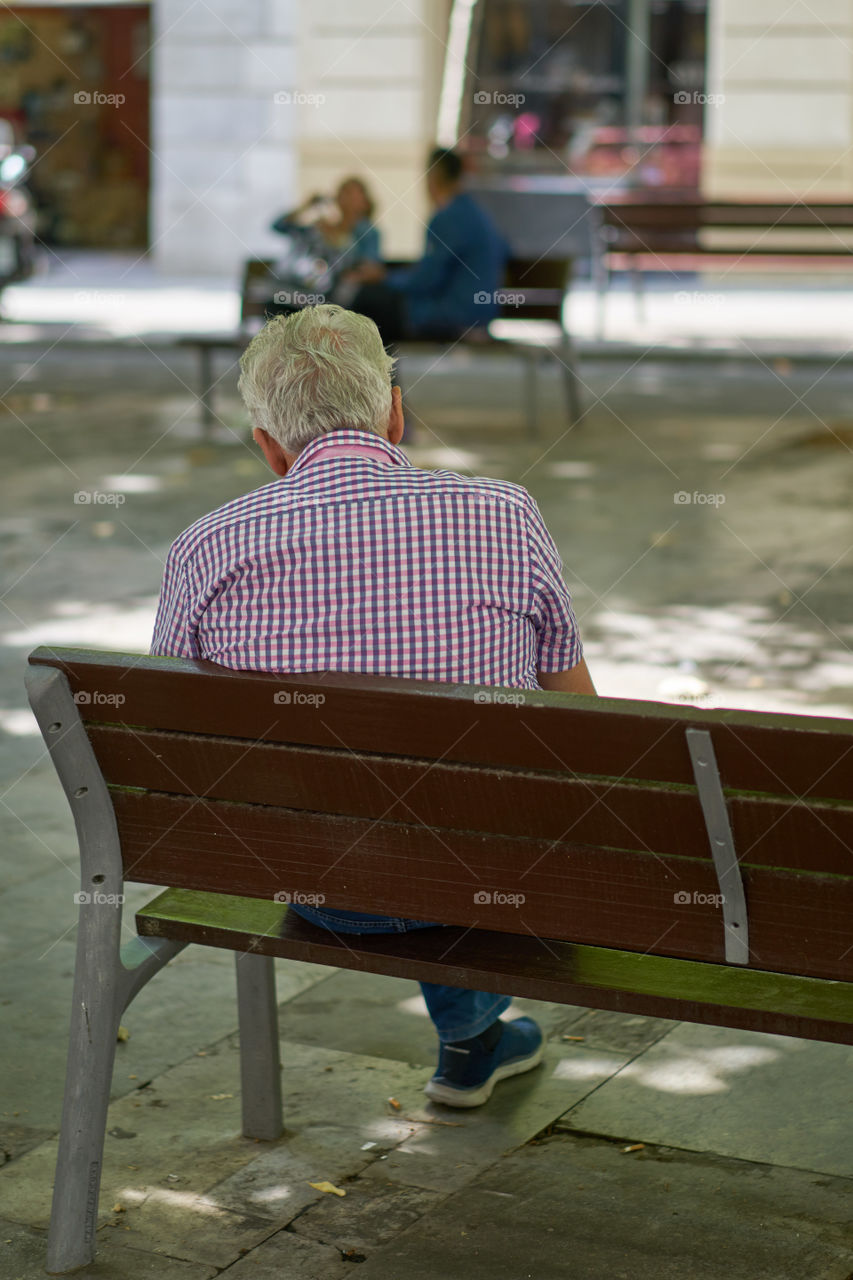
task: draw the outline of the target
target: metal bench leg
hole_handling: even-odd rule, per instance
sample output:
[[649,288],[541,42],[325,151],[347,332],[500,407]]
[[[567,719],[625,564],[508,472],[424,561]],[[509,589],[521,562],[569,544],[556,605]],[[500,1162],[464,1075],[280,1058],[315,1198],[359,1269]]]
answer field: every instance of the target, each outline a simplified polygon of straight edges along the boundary
[[273,958],[255,953],[235,953],[239,1020],[243,1134],[250,1138],[272,1140],[282,1136],[283,1126],[278,1027],[274,966]]
[[635,306],[635,314],[637,322],[641,324],[645,322],[645,307],[643,273],[635,266],[631,266],[631,278],[632,282]]
[[569,335],[565,334],[561,345],[559,357],[560,361],[566,400],[567,420],[569,425],[573,426],[580,421],[583,415],[583,407],[574,346]]
[[[120,1011],[115,982],[116,940],[111,922],[104,920],[105,927],[84,928],[85,915],[103,915],[98,907],[90,907],[81,915],[80,940],[86,935],[86,943],[78,946],[64,1101],[48,1243],[47,1272],[61,1273],[89,1264],[94,1257],[104,1139]],[[121,915],[117,907],[116,926]]]
[[66,1079],[48,1244],[47,1271],[57,1275],[88,1265],[94,1257],[104,1140],[118,1026],[124,1008],[143,985],[186,944],[160,939],[133,939],[124,947],[120,946],[123,893],[123,868],[113,806],[65,675],[56,669],[36,667],[27,672],[29,698],[75,818],[81,853],[81,879],[77,946]]
[[605,332],[606,312],[606,301],[612,274],[605,261],[604,253],[597,255],[593,255],[593,272],[596,296],[596,308],[595,337],[597,341],[603,341]]
[[199,396],[202,423],[205,428],[211,427],[215,420],[215,414],[213,406],[213,354],[210,348],[204,345],[199,348],[200,352],[200,391]]
[[525,396],[526,424],[528,437],[532,440],[539,438],[538,389],[538,353],[535,347],[523,347],[523,357],[525,365],[524,392]]

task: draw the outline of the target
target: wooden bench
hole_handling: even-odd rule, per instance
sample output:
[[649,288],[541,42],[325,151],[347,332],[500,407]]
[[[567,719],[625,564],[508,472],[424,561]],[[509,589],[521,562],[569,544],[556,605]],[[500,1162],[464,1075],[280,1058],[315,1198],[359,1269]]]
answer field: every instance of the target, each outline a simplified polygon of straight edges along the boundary
[[[244,1134],[267,1140],[281,1136],[282,1119],[273,957],[288,958],[578,1005],[853,1044],[853,722],[838,720],[688,708],[531,691],[446,685],[354,675],[241,674],[198,662],[42,647],[29,658],[28,694],[76,821],[81,853],[81,895],[67,1074],[47,1264],[57,1274],[88,1263],[93,1257],[103,1145],[117,1030],[124,1008],[152,976],[191,941],[236,952]],[[323,895],[327,906],[433,920],[444,927],[385,937],[338,936],[304,922],[286,903],[301,895]],[[128,880],[169,887],[136,916],[138,934],[122,945],[121,900]]]
[[[563,318],[563,304],[570,284],[571,260],[543,257],[537,260],[512,259],[507,265],[502,290],[500,320],[523,321],[530,335],[509,340],[492,336],[485,326],[473,328],[456,342],[407,342],[399,344],[402,371],[407,356],[419,355],[436,356],[435,369],[446,354],[455,348],[503,356],[508,353],[523,361],[526,428],[532,439],[539,432],[538,371],[544,360],[551,359],[560,366],[569,426],[582,418],[582,398],[574,348]],[[196,352],[199,358],[198,393],[203,425],[210,427],[215,420],[214,393],[224,374],[216,376],[216,354],[223,351],[231,355],[231,368],[264,320],[275,289],[272,259],[251,259],[244,264],[241,288],[240,322],[237,332],[186,335],[178,343]],[[409,262],[388,262],[389,267],[409,266]],[[548,337],[541,341],[542,328],[549,329]]]
[[853,203],[846,201],[727,201],[692,197],[656,199],[641,191],[603,200],[596,205],[600,219],[599,237],[606,268],[599,276],[599,314],[601,319],[604,295],[615,269],[630,269],[639,302],[643,271],[705,270],[712,262],[721,267],[754,266],[757,259],[771,265],[808,265],[818,261],[827,266],[853,267]]

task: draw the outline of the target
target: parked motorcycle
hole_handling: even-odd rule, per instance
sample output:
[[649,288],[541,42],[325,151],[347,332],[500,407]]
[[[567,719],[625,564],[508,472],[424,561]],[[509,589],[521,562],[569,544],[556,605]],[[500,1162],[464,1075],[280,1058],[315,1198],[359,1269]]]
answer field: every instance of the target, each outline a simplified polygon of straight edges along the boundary
[[24,183],[31,162],[35,155],[34,149],[27,145],[16,145],[8,122],[0,121],[0,290],[8,284],[28,278],[35,269],[35,243],[36,217],[33,199]]

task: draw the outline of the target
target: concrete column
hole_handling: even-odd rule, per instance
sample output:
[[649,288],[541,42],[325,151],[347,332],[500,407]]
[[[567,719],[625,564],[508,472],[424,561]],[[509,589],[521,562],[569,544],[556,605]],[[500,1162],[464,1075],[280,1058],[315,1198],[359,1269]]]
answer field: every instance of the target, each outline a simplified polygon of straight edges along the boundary
[[[326,191],[348,174],[361,174],[374,194],[386,257],[410,256],[422,250],[427,204],[423,176],[424,159],[435,138],[437,110],[451,0],[314,0],[301,6],[297,87],[299,100],[293,112],[299,175],[298,199],[315,191]],[[286,203],[282,189],[279,203]]]
[[704,194],[717,197],[785,199],[849,197],[853,179],[853,3],[849,0],[711,0],[709,15],[709,56],[703,175]]
[[188,0],[155,0],[153,11],[152,90],[152,254],[161,270],[207,273],[235,272],[244,258],[262,255],[276,246],[267,225],[296,189],[296,117],[282,103],[292,96],[296,82],[296,40],[299,0],[211,0],[206,4]]

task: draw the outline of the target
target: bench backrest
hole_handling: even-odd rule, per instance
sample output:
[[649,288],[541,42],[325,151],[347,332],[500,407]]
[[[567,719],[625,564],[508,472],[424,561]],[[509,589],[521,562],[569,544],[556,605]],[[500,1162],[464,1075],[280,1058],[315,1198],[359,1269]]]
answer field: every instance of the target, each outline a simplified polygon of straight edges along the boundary
[[[749,916],[750,965],[832,979],[853,977],[853,725],[849,721],[697,709],[521,690],[442,685],[372,676],[237,673],[205,663],[83,651],[38,649],[30,658],[34,675],[54,667],[69,688],[112,798],[126,880],[262,898],[283,894],[322,895],[329,906],[710,961],[726,959],[719,889],[686,735],[688,729],[710,731],[743,880]],[[59,720],[42,728],[49,746],[70,728]]]
[[[571,259],[547,257],[539,259],[512,258],[507,264],[501,289],[505,296],[500,312],[501,318],[547,320],[561,325],[563,300],[570,284]],[[250,259],[244,263],[241,290],[240,326],[254,320],[263,320],[271,295],[271,270],[274,264],[271,259]],[[409,266],[410,261],[395,260],[388,263],[388,267]]]
[[543,257],[538,259],[512,258],[506,263],[500,318],[545,320],[563,326],[563,303],[571,282],[572,260],[565,258]]
[[[816,232],[818,236],[814,243],[816,248],[831,249],[840,254],[850,251],[842,233],[853,229],[853,204],[846,202],[770,202],[710,201],[695,197],[669,201],[628,196],[602,203],[599,207],[602,241],[609,250],[640,252],[662,246],[674,249],[702,248],[702,231],[743,232],[743,243],[768,252],[779,246],[776,237],[767,240],[767,232]],[[800,243],[800,251],[807,255],[810,244]]]

